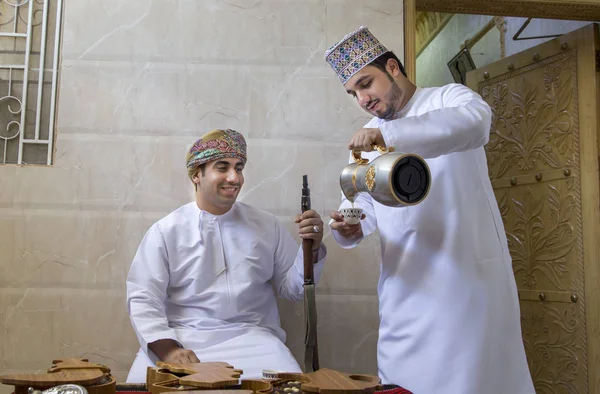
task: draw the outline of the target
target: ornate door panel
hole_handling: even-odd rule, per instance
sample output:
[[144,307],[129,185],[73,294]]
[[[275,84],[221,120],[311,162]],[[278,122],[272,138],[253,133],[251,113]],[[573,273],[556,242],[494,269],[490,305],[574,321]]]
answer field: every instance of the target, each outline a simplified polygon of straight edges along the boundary
[[600,309],[598,267],[599,222],[598,215],[598,178],[596,80],[596,43],[598,34],[596,25],[589,25],[579,30],[472,72],[468,76],[468,85],[482,96],[494,111],[489,142],[486,147],[490,176],[501,212],[507,236],[520,298],[522,333],[531,373],[538,393],[600,393],[598,381],[599,313],[594,309]]

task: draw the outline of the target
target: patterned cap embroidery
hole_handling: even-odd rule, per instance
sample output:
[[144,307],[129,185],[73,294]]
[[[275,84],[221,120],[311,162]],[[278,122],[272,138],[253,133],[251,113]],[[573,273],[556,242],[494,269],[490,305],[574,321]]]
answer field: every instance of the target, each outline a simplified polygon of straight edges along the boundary
[[186,165],[189,177],[192,178],[199,165],[212,161],[224,158],[239,158],[245,163],[247,160],[246,152],[247,146],[243,135],[234,130],[228,129],[219,129],[208,133],[194,143],[188,152],[186,159]]
[[328,49],[325,53],[325,59],[336,73],[343,85],[355,74],[374,60],[388,51],[372,34],[367,27],[362,26],[357,30],[348,34],[340,41]]

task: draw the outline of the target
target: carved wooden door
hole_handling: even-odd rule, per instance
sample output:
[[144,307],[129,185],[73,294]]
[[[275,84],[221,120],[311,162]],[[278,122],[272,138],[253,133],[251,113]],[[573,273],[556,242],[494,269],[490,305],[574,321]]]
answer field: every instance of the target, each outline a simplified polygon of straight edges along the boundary
[[531,373],[538,393],[600,393],[600,285],[599,264],[600,224],[599,215],[597,82],[596,65],[598,33],[597,25],[589,25],[581,29],[469,73],[467,84],[487,101],[493,110],[492,128],[486,149],[490,175],[505,226],[520,298],[522,333]]

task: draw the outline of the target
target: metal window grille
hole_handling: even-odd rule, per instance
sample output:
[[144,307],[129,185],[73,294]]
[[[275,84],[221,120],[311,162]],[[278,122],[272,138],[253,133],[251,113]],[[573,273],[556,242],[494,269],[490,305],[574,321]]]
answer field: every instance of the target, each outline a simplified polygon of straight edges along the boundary
[[0,164],[34,164],[51,165],[53,158],[53,145],[55,133],[55,120],[62,9],[63,0],[0,0]]

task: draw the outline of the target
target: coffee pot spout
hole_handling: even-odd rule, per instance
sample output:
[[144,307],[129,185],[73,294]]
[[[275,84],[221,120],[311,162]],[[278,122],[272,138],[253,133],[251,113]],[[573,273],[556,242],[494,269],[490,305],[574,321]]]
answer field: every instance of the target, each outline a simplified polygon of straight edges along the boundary
[[346,199],[353,204],[358,194],[355,184],[355,180],[357,165],[353,163],[346,166],[343,170],[340,176],[340,185],[342,192]]

